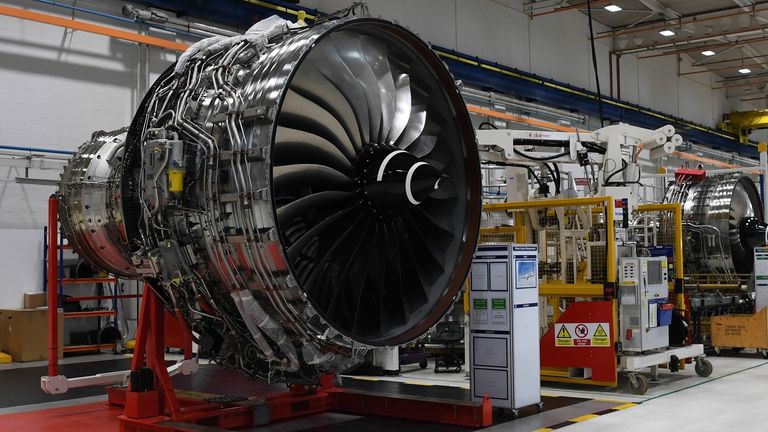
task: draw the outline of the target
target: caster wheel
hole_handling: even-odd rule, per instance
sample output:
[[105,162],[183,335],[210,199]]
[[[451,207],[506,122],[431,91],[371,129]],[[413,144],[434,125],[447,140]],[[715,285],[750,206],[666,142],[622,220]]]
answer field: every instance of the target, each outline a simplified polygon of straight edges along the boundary
[[512,414],[515,419],[519,418],[519,409],[512,409]]
[[768,350],[759,350],[759,351],[761,355],[764,359],[768,359]]
[[419,367],[422,369],[426,369],[428,365],[428,364],[427,360],[423,360],[419,362]]
[[454,371],[456,372],[454,373],[460,373],[462,370],[462,366],[457,366],[459,367],[456,367]]
[[722,353],[722,349],[719,347],[713,347],[713,351],[716,356],[720,356]]
[[543,402],[539,402],[537,405],[537,411],[540,413],[544,411],[544,404]]
[[630,376],[630,384],[631,390],[634,394],[641,395],[645,394],[649,387],[649,380],[646,376],[639,374],[635,374],[633,380],[633,376]]
[[695,372],[701,377],[706,377],[710,376],[713,371],[713,367],[711,363],[706,359],[697,359],[695,366]]

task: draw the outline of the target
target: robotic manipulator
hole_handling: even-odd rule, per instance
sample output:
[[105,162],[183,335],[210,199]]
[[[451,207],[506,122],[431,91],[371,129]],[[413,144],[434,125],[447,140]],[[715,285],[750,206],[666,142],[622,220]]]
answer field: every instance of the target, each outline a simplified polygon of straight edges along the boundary
[[221,365],[270,382],[315,383],[320,375],[339,372],[359,362],[370,347],[401,345],[420,336],[445,314],[459,293],[471,263],[479,229],[481,189],[477,146],[466,107],[446,67],[419,37],[392,22],[369,18],[331,18],[308,28],[274,17],[259,22],[242,36],[208,38],[192,46],[150,88],[127,129],[97,133],[77,151],[62,174],[59,191],[61,228],[77,253],[98,268],[122,277],[144,279],[174,315],[182,319],[194,334],[202,351]]

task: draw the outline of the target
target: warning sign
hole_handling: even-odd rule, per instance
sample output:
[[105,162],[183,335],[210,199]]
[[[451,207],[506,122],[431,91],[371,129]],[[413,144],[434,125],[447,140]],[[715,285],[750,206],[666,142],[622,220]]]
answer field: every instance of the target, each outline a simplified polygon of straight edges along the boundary
[[[611,343],[609,337],[602,324],[599,322],[592,336],[592,344],[595,346],[611,346]],[[607,329],[607,323],[606,326]]]
[[559,330],[557,331],[555,344],[558,346],[573,346],[573,340],[571,334],[566,326],[567,325],[561,325],[557,324],[559,325]]
[[585,338],[588,334],[588,328],[583,324],[578,324],[575,328],[575,332],[578,338]]
[[608,323],[555,323],[555,329],[556,333],[555,342],[556,347],[608,347],[612,346],[609,331],[610,328]]

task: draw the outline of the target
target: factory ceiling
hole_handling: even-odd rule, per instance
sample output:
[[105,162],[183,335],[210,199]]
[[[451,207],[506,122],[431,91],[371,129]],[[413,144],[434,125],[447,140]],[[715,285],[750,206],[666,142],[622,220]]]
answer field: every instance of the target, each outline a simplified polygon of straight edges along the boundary
[[[768,81],[768,1],[748,0],[590,0],[593,19],[609,28],[596,33],[595,39],[611,44],[613,52],[618,55],[635,54],[644,62],[666,56],[689,56],[692,60],[691,66],[681,62],[679,76],[704,76],[707,71],[717,75],[709,81],[713,89],[724,89],[729,97],[737,96],[744,100],[765,101]],[[570,10],[586,11],[586,0],[524,1],[524,9],[534,19],[543,19],[547,16]]]

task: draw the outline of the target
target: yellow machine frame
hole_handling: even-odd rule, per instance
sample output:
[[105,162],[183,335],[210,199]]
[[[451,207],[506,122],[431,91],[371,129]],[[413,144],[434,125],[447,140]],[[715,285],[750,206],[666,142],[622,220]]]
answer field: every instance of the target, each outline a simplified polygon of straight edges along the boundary
[[[606,266],[606,285],[615,285],[617,281],[617,265],[614,220],[614,198],[609,196],[545,200],[488,204],[483,207],[484,211],[492,212],[505,211],[515,211],[559,207],[582,207],[601,206],[605,213],[607,261]],[[683,290],[684,272],[682,222],[682,209],[680,203],[669,203],[665,204],[644,204],[637,207],[636,212],[641,213],[669,211],[673,216],[674,230],[673,250],[674,258],[674,282],[670,282],[670,291],[675,293],[676,305],[679,310],[685,311],[685,302]],[[559,303],[561,298],[573,297],[588,298],[604,298],[604,284],[576,282],[572,283],[557,282],[540,284],[540,295],[547,298],[547,302],[553,306],[553,320],[559,319]],[[590,379],[577,379],[568,377],[567,371],[546,368],[541,371],[543,380],[550,381],[597,385],[617,385],[613,383],[596,382]],[[515,220],[515,226],[503,227],[481,228],[481,234],[514,234],[517,243],[528,242],[526,227]],[[618,328],[616,312],[616,300],[614,300],[613,327]],[[618,341],[618,334],[614,334],[614,342]]]
[[[513,211],[559,207],[582,207],[601,206],[605,213],[606,239],[606,284],[576,282],[572,283],[560,282],[539,284],[540,296],[546,297],[549,304],[553,306],[553,320],[557,320],[559,316],[559,298],[602,298],[605,294],[605,285],[615,286],[617,274],[616,261],[616,247],[614,221],[614,198],[610,196],[598,196],[579,198],[542,200],[487,204],[483,206],[483,210],[488,212]],[[615,386],[617,383],[605,382],[599,382],[589,379],[579,379],[569,378],[567,372],[559,369],[546,368],[541,370],[541,378],[546,381],[576,383],[582,384]],[[527,240],[525,227],[518,225],[516,220],[516,226],[508,227],[483,228],[483,233],[514,233],[517,239]],[[614,299],[613,327],[617,328],[616,304]],[[614,332],[614,344],[618,339],[618,335]]]
[[667,203],[665,204],[647,204],[637,206],[637,213],[644,213],[664,211],[669,211],[673,213],[674,233],[674,241],[673,248],[675,277],[675,281],[671,284],[670,291],[675,292],[676,306],[681,311],[685,310],[685,302],[683,289],[684,285],[683,237],[682,230],[682,208],[680,203]]

